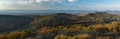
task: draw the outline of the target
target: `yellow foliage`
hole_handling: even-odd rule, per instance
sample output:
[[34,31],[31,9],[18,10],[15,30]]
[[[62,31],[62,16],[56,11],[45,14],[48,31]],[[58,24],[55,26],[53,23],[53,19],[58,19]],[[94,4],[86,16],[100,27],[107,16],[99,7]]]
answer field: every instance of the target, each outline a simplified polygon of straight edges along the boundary
[[70,37],[68,36],[63,35],[59,35],[54,38],[55,39],[68,39]]
[[108,36],[104,36],[106,37],[98,37],[95,39],[110,39],[110,37]]
[[87,34],[78,34],[80,35],[76,35],[72,37],[72,36],[60,35],[57,36],[53,39],[89,39],[89,35]]
[[55,32],[56,29],[52,28],[53,29],[50,29],[46,27],[42,28],[40,28],[42,29],[37,32],[41,35],[42,34]]

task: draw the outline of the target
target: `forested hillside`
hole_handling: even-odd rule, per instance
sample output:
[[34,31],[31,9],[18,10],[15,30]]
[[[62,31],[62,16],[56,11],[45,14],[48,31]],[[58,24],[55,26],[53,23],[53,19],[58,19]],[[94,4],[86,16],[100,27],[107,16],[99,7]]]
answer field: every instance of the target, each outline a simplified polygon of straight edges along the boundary
[[28,27],[29,24],[33,19],[29,17],[23,16],[18,16],[6,15],[0,15],[0,32],[6,32],[10,31],[17,30]]
[[0,30],[1,34],[0,35],[0,39],[120,39],[120,17],[119,15],[111,14],[110,14],[106,12],[93,12],[95,13],[91,13],[79,15],[75,15],[63,13],[59,13],[46,15],[40,16],[36,15],[38,16],[20,16],[4,15],[0,15]]

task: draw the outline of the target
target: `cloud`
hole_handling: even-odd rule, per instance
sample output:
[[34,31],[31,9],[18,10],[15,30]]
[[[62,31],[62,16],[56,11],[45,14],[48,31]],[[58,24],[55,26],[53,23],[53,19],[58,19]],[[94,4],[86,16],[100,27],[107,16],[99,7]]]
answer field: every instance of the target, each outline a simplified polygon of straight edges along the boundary
[[[70,1],[70,0],[69,1],[69,2],[68,1],[68,0],[18,0],[16,1],[12,2],[14,1],[0,1],[0,10],[6,10],[4,9],[9,10],[67,10],[78,9],[80,8],[74,8],[77,7],[77,5],[69,4],[70,2],[74,2],[72,1],[74,0]],[[67,4],[64,2],[68,2]],[[9,6],[9,7],[8,8],[8,6]]]
[[58,3],[62,3],[66,1],[71,2],[75,2],[77,0],[18,0],[13,2],[9,1],[0,1],[0,4],[31,4],[36,3],[34,4],[39,3],[55,3],[53,4]]
[[2,2],[0,2],[0,4],[12,4],[12,2],[6,1]]
[[50,0],[34,0],[37,2],[44,2],[45,1],[46,2]]
[[53,3],[61,3],[65,1],[63,0],[34,0],[35,2],[40,3],[46,2]]
[[67,0],[70,2],[75,2],[77,0]]

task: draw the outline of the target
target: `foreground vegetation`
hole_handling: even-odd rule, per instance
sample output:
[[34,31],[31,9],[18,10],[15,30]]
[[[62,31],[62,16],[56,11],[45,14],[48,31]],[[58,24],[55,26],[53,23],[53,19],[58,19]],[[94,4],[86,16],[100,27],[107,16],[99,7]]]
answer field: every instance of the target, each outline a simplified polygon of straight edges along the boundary
[[89,26],[74,25],[73,25],[70,27],[61,26],[59,27],[45,27],[41,28],[38,30],[32,30],[30,29],[24,30],[13,32],[6,34],[0,34],[0,39],[49,39],[47,38],[52,39],[120,39],[120,24],[116,22],[111,22],[113,23],[105,24],[100,24]]

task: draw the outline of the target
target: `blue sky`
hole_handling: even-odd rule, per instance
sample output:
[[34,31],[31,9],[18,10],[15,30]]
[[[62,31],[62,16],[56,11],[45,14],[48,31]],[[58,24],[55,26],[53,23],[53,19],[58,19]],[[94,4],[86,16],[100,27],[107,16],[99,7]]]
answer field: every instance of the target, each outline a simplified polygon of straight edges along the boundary
[[115,10],[120,11],[120,0],[0,0],[0,10],[99,10],[101,11],[104,10],[102,11],[107,10]]

